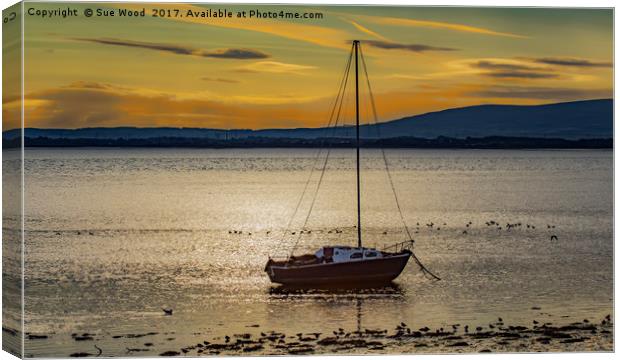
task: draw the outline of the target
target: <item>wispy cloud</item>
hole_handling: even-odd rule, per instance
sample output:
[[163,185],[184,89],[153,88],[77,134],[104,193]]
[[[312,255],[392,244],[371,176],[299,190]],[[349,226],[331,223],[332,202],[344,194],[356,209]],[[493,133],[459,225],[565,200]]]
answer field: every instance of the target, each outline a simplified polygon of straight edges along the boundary
[[348,19],[343,19],[353,25],[355,28],[364,33],[371,36],[384,41],[389,41],[388,39],[374,31],[371,30],[355,21]]
[[242,60],[251,59],[263,59],[271,57],[267,54],[257,50],[244,48],[242,49],[223,49],[211,51],[202,51],[197,54],[203,57],[208,57],[230,59],[238,59]]
[[186,47],[175,45],[159,43],[146,42],[127,40],[111,38],[73,38],[73,40],[96,43],[100,44],[109,45],[138,48],[168,52],[181,55],[190,55],[196,50]]
[[424,80],[428,79],[428,77],[423,75],[412,75],[408,74],[394,73],[395,74],[390,74],[384,77],[387,79],[391,79],[410,80],[416,80],[414,81],[420,80]]
[[530,79],[552,79],[556,78],[569,79],[587,79],[592,80],[592,78],[582,73],[577,75],[567,72],[567,68],[574,67],[583,68],[593,68],[610,67],[614,64],[607,62],[600,62],[577,58],[561,58],[543,57],[539,58],[519,57],[512,58],[503,58],[469,59],[460,61],[460,64],[468,66],[472,69],[479,70],[478,74],[489,77],[499,78]]
[[[319,25],[303,23],[295,21],[273,19],[269,18],[212,18],[207,21],[201,17],[174,17],[166,18],[167,20],[185,22],[199,24],[205,26],[210,26],[259,32],[289,39],[311,43],[320,46],[334,48],[345,49],[348,47],[343,45],[343,41],[349,37],[349,33],[342,30]],[[184,4],[178,3],[170,4],[160,3],[158,7],[165,10],[169,9],[173,11],[179,9],[183,13],[190,11],[200,12],[206,10],[202,7],[190,4]],[[136,3],[120,3],[114,5],[122,8],[137,9],[142,9],[144,5]]]
[[270,58],[270,55],[258,50],[243,48],[236,48],[209,50],[199,49],[186,46],[163,43],[148,42],[109,38],[73,38],[73,40],[95,43],[107,45],[137,48],[158,51],[167,52],[179,55],[185,55],[216,58],[245,60]]
[[544,58],[537,58],[531,59],[533,62],[550,65],[564,66],[575,67],[612,67],[614,63],[608,62],[600,62],[592,61],[587,59],[575,58],[558,58],[546,57]]
[[305,71],[315,69],[317,68],[314,66],[301,65],[295,64],[285,63],[273,61],[259,61],[236,69],[237,72],[268,73],[277,73],[300,74],[304,74]]
[[363,43],[376,48],[391,50],[402,50],[414,52],[440,51],[454,51],[459,50],[454,48],[440,47],[422,44],[405,44],[386,41],[374,40],[367,40]]
[[202,77],[201,80],[206,81],[212,82],[231,83],[240,83],[240,81],[232,79],[224,78],[218,78],[206,77]]
[[479,61],[472,63],[471,66],[476,68],[492,70],[539,70],[540,68],[530,66],[525,64],[514,62],[499,62],[488,60],[479,60]]
[[390,17],[367,16],[363,17],[369,21],[379,24],[399,26],[412,27],[419,27],[444,30],[471,33],[484,35],[499,36],[517,38],[527,38],[527,36],[512,33],[496,31],[489,29],[467,25],[455,23],[421,20]]
[[545,79],[556,78],[560,75],[552,73],[547,73],[524,71],[497,71],[493,72],[486,72],[482,74],[485,76],[497,78],[511,78],[532,79]]
[[504,61],[480,60],[469,64],[473,68],[484,70],[481,74],[485,76],[496,78],[546,79],[556,78],[560,76],[556,73],[550,72],[549,69],[538,66],[533,66],[512,60]]

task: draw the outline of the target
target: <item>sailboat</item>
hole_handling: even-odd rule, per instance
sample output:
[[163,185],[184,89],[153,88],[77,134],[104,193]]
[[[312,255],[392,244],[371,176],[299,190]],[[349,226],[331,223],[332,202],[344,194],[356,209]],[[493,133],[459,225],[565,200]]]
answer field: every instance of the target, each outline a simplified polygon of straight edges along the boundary
[[[355,75],[356,161],[357,197],[357,246],[338,245],[324,246],[313,253],[297,256],[289,255],[286,259],[278,260],[270,257],[264,269],[272,283],[293,286],[319,286],[363,284],[377,284],[388,283],[397,278],[406,266],[410,258],[414,258],[423,271],[428,272],[414,255],[413,250],[414,241],[405,223],[405,227],[410,239],[381,249],[372,248],[363,246],[361,212],[360,171],[360,132],[359,91],[359,65],[358,61],[361,49],[359,40],[354,40],[343,80],[340,91],[344,93],[351,63],[351,58],[354,54]],[[389,176],[403,224],[404,220],[392,181]],[[383,152],[387,171],[387,161]],[[365,62],[362,63],[366,72]],[[335,106],[339,102],[337,97]],[[373,107],[374,111],[374,100],[372,100]],[[370,81],[368,85],[370,91]]]

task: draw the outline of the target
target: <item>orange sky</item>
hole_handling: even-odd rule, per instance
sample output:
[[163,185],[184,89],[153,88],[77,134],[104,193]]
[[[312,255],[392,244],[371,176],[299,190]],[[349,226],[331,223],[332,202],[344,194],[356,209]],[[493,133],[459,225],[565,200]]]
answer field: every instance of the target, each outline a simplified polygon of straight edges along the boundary
[[[396,7],[300,6],[144,4],[70,4],[81,16],[59,20],[26,15],[25,46],[25,126],[44,128],[71,128],[105,126],[164,126],[226,128],[316,127],[325,125],[340,80],[352,39],[361,39],[381,121],[448,108],[487,103],[532,104],[612,97],[613,16],[611,10]],[[322,13],[322,19],[271,19],[237,18],[236,13],[253,10],[277,12]],[[138,18],[82,16],[85,7],[119,11],[119,6],[146,11],[147,16]],[[5,130],[19,125],[19,97],[10,93],[3,96]],[[235,14],[232,19],[187,18],[187,11],[198,12],[225,8]],[[154,7],[165,11],[178,9],[182,17],[159,18],[151,16]],[[27,3],[26,8],[37,10],[57,8],[63,4]],[[364,92],[362,100],[363,121],[368,121],[367,96]],[[352,108],[346,112],[347,122],[353,119]]]

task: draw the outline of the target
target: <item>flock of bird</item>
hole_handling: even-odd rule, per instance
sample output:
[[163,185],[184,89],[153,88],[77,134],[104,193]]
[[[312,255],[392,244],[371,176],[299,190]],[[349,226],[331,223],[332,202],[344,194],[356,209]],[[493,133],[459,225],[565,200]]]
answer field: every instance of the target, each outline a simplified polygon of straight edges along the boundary
[[[529,229],[533,230],[537,229],[536,225],[521,222],[501,224],[495,220],[489,220],[484,223],[486,227],[498,230],[503,230],[508,231],[520,229]],[[423,226],[430,231],[441,231],[443,226],[445,232],[445,227],[447,227],[447,223],[443,222],[442,225],[436,224],[432,221],[422,225],[418,222],[417,222],[413,232],[415,234],[419,234]],[[461,230],[457,230],[463,235],[467,235],[474,225],[472,221],[470,221],[465,224],[465,228]],[[238,230],[229,230],[227,234],[236,235],[246,235],[251,236],[253,232]],[[312,230],[303,229],[305,230],[286,231],[286,233],[290,235],[311,234]],[[343,233],[342,229],[335,228],[327,230],[315,230],[315,232],[323,232],[329,234],[338,234]],[[555,234],[551,234],[549,239],[552,241],[557,241],[559,237]],[[546,224],[546,228],[549,230],[556,229],[555,225]],[[388,235],[389,231],[383,231],[381,235]],[[270,235],[272,231],[267,229],[266,235]]]
[[[490,220],[484,223],[487,228],[493,228],[497,230],[503,230],[510,231],[513,229],[517,229],[522,228],[535,230],[536,226],[532,224],[524,224],[520,222],[514,223],[506,223],[503,227],[498,221]],[[430,231],[441,231],[442,227],[432,221],[422,225],[418,221],[413,232],[415,234],[419,234],[423,225]],[[244,235],[251,236],[254,234],[250,231],[236,230],[228,230],[228,234],[233,235]],[[287,231],[287,234],[291,235],[312,234],[313,230],[302,229],[304,230]],[[337,228],[326,230],[315,230],[315,232],[324,232],[328,234],[341,234],[344,230]],[[461,235],[467,235],[472,228],[473,222],[470,221],[465,224],[465,228],[463,230],[459,230]],[[94,231],[78,230],[74,232],[78,235],[87,234],[91,236],[95,235]],[[550,234],[550,240],[553,241],[558,240],[558,236],[555,234]],[[555,229],[557,226],[547,224],[546,227],[548,230]],[[264,234],[269,235],[274,231],[268,229]],[[383,231],[381,235],[388,235],[389,231]],[[62,235],[61,232],[56,231],[55,235]],[[447,223],[444,222],[442,226],[446,227]]]

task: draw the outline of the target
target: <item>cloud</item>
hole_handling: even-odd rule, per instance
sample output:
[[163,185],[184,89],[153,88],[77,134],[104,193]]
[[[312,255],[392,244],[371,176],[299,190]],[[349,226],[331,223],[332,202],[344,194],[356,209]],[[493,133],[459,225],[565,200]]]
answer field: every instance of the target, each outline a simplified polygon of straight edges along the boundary
[[[237,29],[258,32],[309,43],[320,46],[332,48],[343,49],[348,48],[342,42],[351,36],[349,33],[342,30],[320,25],[306,24],[295,21],[266,18],[210,18],[208,22],[203,18],[182,16],[184,17],[173,17],[165,18],[165,21],[178,21],[199,24],[203,26],[208,26]],[[169,4],[161,3],[157,6],[164,10],[169,10],[174,11],[178,9],[184,14],[188,11],[200,12],[206,10],[202,7],[191,4],[183,4],[179,3]],[[119,3],[113,5],[123,8],[142,10],[143,4],[135,3]],[[316,12],[322,12],[317,9]]]
[[411,19],[388,17],[364,16],[365,19],[378,24],[399,26],[412,27],[419,27],[436,29],[479,34],[485,35],[498,36],[517,38],[527,38],[527,36],[512,33],[500,32],[484,28],[461,24],[453,23]]
[[89,89],[106,90],[123,91],[129,89],[121,86],[104,83],[88,81],[78,81],[71,83],[64,88],[74,88]]
[[73,40],[96,43],[106,45],[118,46],[136,48],[158,51],[167,52],[179,55],[185,55],[206,57],[245,60],[250,59],[263,59],[271,56],[258,50],[250,49],[227,49],[209,50],[197,49],[190,47],[179,45],[160,43],[137,41],[112,38],[73,38]]
[[219,58],[234,59],[262,59],[269,58],[269,55],[257,50],[249,49],[221,49],[223,50],[210,51],[204,51],[200,53],[200,56],[207,57]]
[[[604,67],[612,66],[612,63],[602,62],[596,62],[584,59],[570,58],[551,58],[545,57],[539,58],[517,57],[508,59],[495,58],[479,59],[477,60],[473,59],[461,61],[462,64],[474,69],[483,70],[479,74],[484,76],[498,78],[541,79],[548,79],[559,78],[566,79],[570,78],[575,79],[575,74],[565,73],[566,67],[579,67],[583,68]],[[579,74],[582,80],[586,78],[583,74]]]
[[564,66],[577,67],[612,67],[614,63],[608,62],[594,62],[586,59],[572,58],[535,58],[531,60],[537,63],[545,64],[550,65]]
[[482,69],[495,70],[537,70],[540,68],[533,67],[528,65],[512,62],[496,62],[488,60],[480,60],[470,65],[473,67]]
[[423,75],[412,75],[408,74],[394,73],[395,74],[390,74],[385,76],[386,79],[391,79],[412,80],[416,80],[414,81],[420,80],[424,80],[428,79],[428,77]]
[[545,79],[556,78],[560,76],[558,74],[523,71],[498,71],[494,72],[485,72],[481,74],[488,77],[501,78],[513,78],[534,79]]
[[353,25],[355,28],[364,33],[372,36],[376,38],[380,39],[384,41],[389,41],[388,39],[381,35],[363,26],[357,22],[353,21],[354,20],[345,19],[345,21],[346,21]]
[[482,75],[497,78],[522,79],[551,79],[559,77],[559,74],[544,73],[525,71],[493,71],[482,73]]
[[569,100],[577,100],[601,98],[608,98],[613,96],[613,89],[588,89],[566,88],[542,87],[501,86],[495,86],[487,88],[473,91],[468,95],[489,98],[506,98],[521,99],[554,100],[562,101]]
[[111,38],[73,38],[73,40],[96,43],[101,44],[110,45],[139,48],[153,50],[168,52],[176,54],[185,55],[190,55],[195,51],[191,48],[175,45],[159,43],[144,42]]
[[276,73],[301,74],[308,70],[316,69],[315,66],[300,65],[296,64],[285,63],[273,61],[260,61],[236,69],[237,72],[258,73]]
[[547,79],[560,77],[559,75],[548,71],[542,71],[548,69],[532,66],[511,60],[503,61],[481,60],[469,64],[473,68],[487,70],[481,73],[481,74],[485,76],[497,78],[509,78],[532,79]]
[[206,77],[202,77],[201,80],[206,81],[213,82],[232,83],[240,83],[240,81],[232,79],[222,78],[216,78]]
[[415,52],[438,51],[455,51],[459,49],[441,47],[437,47],[429,45],[419,44],[405,44],[386,41],[372,40],[367,40],[363,42],[370,46],[382,49],[391,50],[402,50]]
[[[351,38],[350,32],[332,27],[288,21],[280,21],[276,19],[242,18],[212,18],[207,22],[200,18],[183,16],[164,19],[170,21],[189,22],[206,26],[228,28],[258,32],[298,41],[302,41],[316,45],[330,48],[347,49],[346,40]],[[362,20],[376,24],[381,24],[397,26],[419,27],[495,36],[518,38],[529,38],[522,35],[496,31],[489,29],[467,25],[454,23],[376,16],[356,15],[356,20]],[[190,11],[201,12],[205,9],[195,5],[178,3],[170,4],[160,3],[159,7],[164,10],[179,10],[183,13]],[[140,10],[144,7],[140,4],[120,3],[113,6],[124,8]],[[357,21],[355,26],[361,31],[371,35],[366,30],[377,35],[382,36],[362,25]],[[317,9],[316,12],[330,13],[322,9]]]

